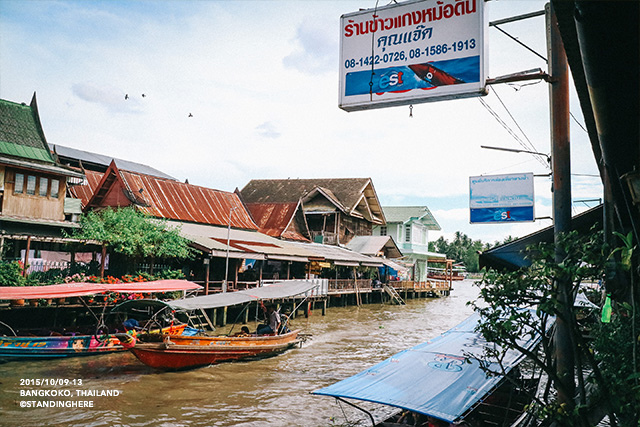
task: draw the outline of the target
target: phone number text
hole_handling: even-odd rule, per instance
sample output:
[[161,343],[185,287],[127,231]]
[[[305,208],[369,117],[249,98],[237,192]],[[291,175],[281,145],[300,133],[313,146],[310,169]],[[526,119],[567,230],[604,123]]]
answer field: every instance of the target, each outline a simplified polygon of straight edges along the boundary
[[358,58],[358,59],[353,58],[345,60],[344,66],[348,69],[358,67],[398,62],[425,57],[435,56],[452,52],[459,52],[476,48],[477,44],[475,39],[470,39],[430,46],[424,48],[416,48],[405,51],[404,50],[393,52]]

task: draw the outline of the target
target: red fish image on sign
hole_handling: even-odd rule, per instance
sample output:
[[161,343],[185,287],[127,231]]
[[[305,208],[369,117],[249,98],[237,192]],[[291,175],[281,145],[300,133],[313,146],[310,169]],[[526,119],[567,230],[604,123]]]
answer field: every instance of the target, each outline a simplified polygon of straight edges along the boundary
[[464,83],[465,82],[428,63],[420,64],[409,65],[409,68],[420,78],[435,86],[441,86]]

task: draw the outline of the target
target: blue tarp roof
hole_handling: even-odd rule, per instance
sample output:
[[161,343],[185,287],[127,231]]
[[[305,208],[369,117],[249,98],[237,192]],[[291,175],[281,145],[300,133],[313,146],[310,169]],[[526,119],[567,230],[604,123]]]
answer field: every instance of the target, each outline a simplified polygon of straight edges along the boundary
[[[314,391],[314,394],[368,401],[392,406],[435,417],[450,422],[455,422],[494,388],[501,381],[502,376],[487,376],[480,366],[483,349],[491,344],[484,340],[482,336],[473,330],[481,318],[475,313],[460,324],[436,338],[396,354],[388,359],[351,377],[327,387]],[[509,351],[503,363],[507,372],[521,362],[524,357],[520,352]],[[528,348],[534,347],[540,339],[532,337],[523,337],[521,344]],[[500,371],[497,364],[482,359],[483,365],[488,366],[491,371]]]

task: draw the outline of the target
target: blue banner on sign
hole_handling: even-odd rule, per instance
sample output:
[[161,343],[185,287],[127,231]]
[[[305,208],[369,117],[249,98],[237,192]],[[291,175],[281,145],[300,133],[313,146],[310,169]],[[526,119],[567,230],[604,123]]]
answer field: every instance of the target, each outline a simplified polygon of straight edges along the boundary
[[526,207],[492,208],[474,208],[470,209],[470,223],[476,223],[503,222],[525,222],[534,221],[534,210],[533,206],[528,206]]
[[347,73],[345,80],[345,96],[360,95],[372,93],[397,92],[407,91],[415,89],[433,89],[439,86],[479,82],[479,67],[480,59],[478,55],[470,57],[408,65],[376,69],[372,70],[366,70]]

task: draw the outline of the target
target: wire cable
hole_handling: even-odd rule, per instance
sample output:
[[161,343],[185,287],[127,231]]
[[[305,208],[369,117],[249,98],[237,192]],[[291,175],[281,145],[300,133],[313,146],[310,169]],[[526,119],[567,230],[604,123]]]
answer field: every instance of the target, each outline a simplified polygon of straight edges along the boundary
[[498,93],[494,88],[493,92],[496,96],[503,107],[507,112],[509,116],[513,121],[524,137],[528,143],[529,146],[528,146],[527,150],[532,151],[538,151],[536,148],[527,136],[509,110],[504,103],[500,97]]
[[573,113],[570,112],[570,115],[582,130],[586,133],[588,133],[588,132],[585,127],[581,124],[573,114]]
[[[505,130],[524,148],[530,151],[529,147],[527,147],[526,143],[517,135],[483,99],[479,97],[478,100]],[[535,156],[536,159],[548,169],[550,168],[549,164],[542,160],[539,156]],[[531,150],[532,151],[536,150]]]

